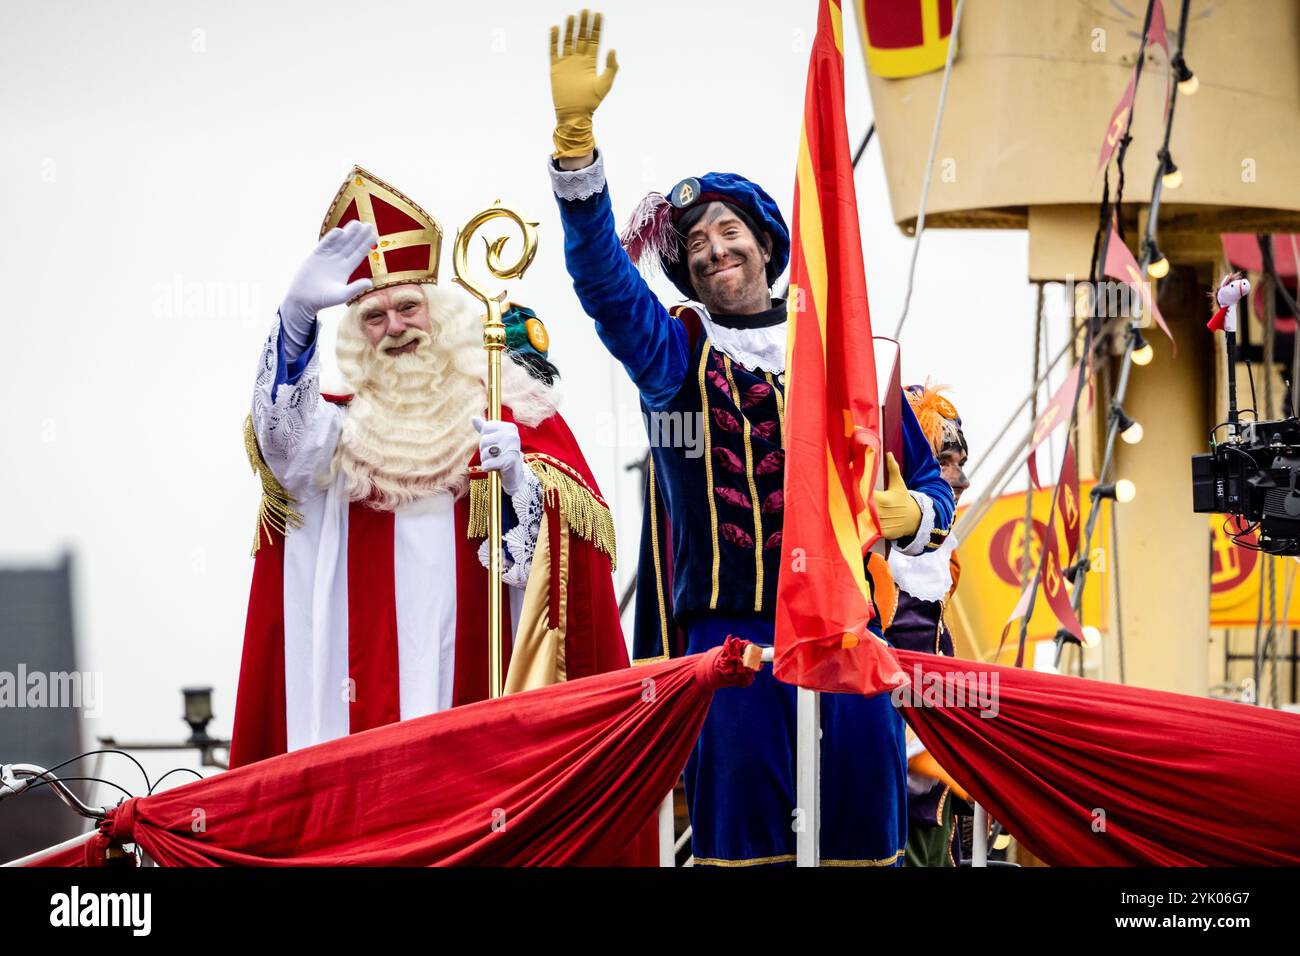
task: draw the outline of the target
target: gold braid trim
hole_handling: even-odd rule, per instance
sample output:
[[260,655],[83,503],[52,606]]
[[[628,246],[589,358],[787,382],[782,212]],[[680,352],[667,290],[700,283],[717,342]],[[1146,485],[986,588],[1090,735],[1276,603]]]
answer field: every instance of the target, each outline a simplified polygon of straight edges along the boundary
[[252,548],[250,554],[255,556],[260,548],[264,532],[269,544],[272,529],[286,535],[290,529],[302,527],[304,519],[302,514],[292,508],[298,501],[284,489],[263,458],[258,445],[251,414],[246,417],[244,424],[244,438],[245,450],[252,470],[260,479],[262,490]]
[[[527,454],[523,457],[542,485],[547,506],[559,505],[571,532],[589,542],[609,557],[612,569],[616,567],[616,546],[614,525],[609,507],[599,495],[560,461],[544,454]],[[485,538],[488,533],[490,500],[487,480],[470,480],[467,538]]]

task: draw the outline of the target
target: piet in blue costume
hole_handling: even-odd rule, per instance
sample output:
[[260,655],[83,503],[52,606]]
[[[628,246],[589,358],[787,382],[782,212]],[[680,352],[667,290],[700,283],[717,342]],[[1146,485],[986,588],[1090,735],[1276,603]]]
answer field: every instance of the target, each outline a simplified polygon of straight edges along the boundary
[[[747,228],[764,259],[767,285],[786,268],[789,232],[774,201],[760,187],[736,174],[713,173],[680,182],[668,197],[653,195],[639,207],[620,245],[600,155],[590,165],[570,172],[550,164],[564,228],[566,263],[578,296],[607,349],[623,364],[640,394],[652,455],[639,571],[634,656],[639,662],[702,651],[732,635],[771,645],[783,515],[786,304],[778,300],[756,313],[724,315],[693,302],[666,309],[632,263],[642,257],[658,262],[687,300],[698,298],[689,266],[693,229],[708,215],[714,228]],[[794,812],[795,688],[776,681],[766,668],[749,688],[718,691],[686,773],[696,865],[792,864],[795,858]],[[901,859],[906,838],[904,725],[887,696],[823,695],[821,862],[828,865],[894,865]],[[921,515],[916,533],[894,545],[914,555],[941,545],[953,516],[953,500],[915,418],[903,401],[903,474]],[[727,255],[718,255],[717,272],[726,268]]]
[[[914,557],[895,552],[889,556],[887,570],[876,579],[878,593],[887,586],[893,593],[880,601],[885,617],[885,636],[896,648],[954,657],[953,637],[945,619],[947,605],[958,584],[959,572],[955,535],[950,535],[939,549]],[[909,827],[906,857],[907,866],[955,866],[959,861],[960,845],[954,838],[954,805],[965,797],[952,789],[945,776],[935,777],[933,771],[942,769],[925,753],[926,747],[908,730],[907,739],[909,766],[907,803]],[[942,388],[929,384],[908,386],[904,394],[940,465],[942,474],[957,500],[969,484],[964,471],[968,450],[961,419],[952,403],[941,394]]]

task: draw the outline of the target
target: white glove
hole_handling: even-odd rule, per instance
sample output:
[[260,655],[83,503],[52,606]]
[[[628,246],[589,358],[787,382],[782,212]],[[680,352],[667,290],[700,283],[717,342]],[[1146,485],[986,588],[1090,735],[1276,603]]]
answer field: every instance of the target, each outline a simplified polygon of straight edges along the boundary
[[348,278],[364,259],[377,240],[377,233],[373,225],[354,219],[343,227],[330,229],[300,267],[292,280],[280,309],[281,329],[286,341],[286,355],[291,362],[302,354],[311,340],[316,314],[323,309],[346,302],[372,288],[372,279],[364,278],[348,283]]
[[514,423],[502,421],[487,421],[475,415],[472,419],[473,425],[480,435],[479,451],[482,466],[485,470],[501,472],[502,489],[512,498],[525,482],[527,469],[522,456],[518,431]]

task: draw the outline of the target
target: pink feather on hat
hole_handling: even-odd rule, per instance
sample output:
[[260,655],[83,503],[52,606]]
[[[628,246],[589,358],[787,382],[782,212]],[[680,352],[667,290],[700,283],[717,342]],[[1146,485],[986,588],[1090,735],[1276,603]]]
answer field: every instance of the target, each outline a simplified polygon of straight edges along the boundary
[[621,243],[630,260],[640,268],[661,266],[665,262],[676,262],[679,254],[675,227],[672,221],[673,206],[663,194],[651,191],[637,206],[620,236]]

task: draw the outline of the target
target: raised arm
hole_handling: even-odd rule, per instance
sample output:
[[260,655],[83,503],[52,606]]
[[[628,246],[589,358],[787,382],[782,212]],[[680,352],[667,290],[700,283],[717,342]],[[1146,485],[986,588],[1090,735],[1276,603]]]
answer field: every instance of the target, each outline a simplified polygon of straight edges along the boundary
[[949,533],[955,512],[955,503],[951,488],[943,477],[930,445],[908,401],[904,398],[902,402],[902,436],[906,469],[901,473],[902,484],[920,509],[921,515],[916,527],[894,541],[904,554],[915,555],[934,550],[941,546]]
[[342,412],[321,400],[316,342],[318,332],[317,313],[328,306],[340,304],[370,288],[370,279],[347,282],[376,239],[373,227],[358,221],[327,233],[296,273],[265,343],[259,365],[252,403],[254,429],[261,454],[287,492],[302,501],[323,491],[317,478],[328,469],[338,438]]
[[551,82],[556,114],[555,147],[550,172],[564,228],[566,265],[583,308],[595,320],[597,332],[608,350],[622,363],[650,408],[662,407],[676,394],[686,376],[690,347],[684,328],[668,314],[625,253],[618,238],[601,158],[596,152],[592,126],[593,113],[610,88],[618,67],[614,51],[609,52],[604,73],[596,74],[596,63],[602,16],[584,11],[575,29],[575,17],[568,17],[562,46],[558,26],[551,29]]

